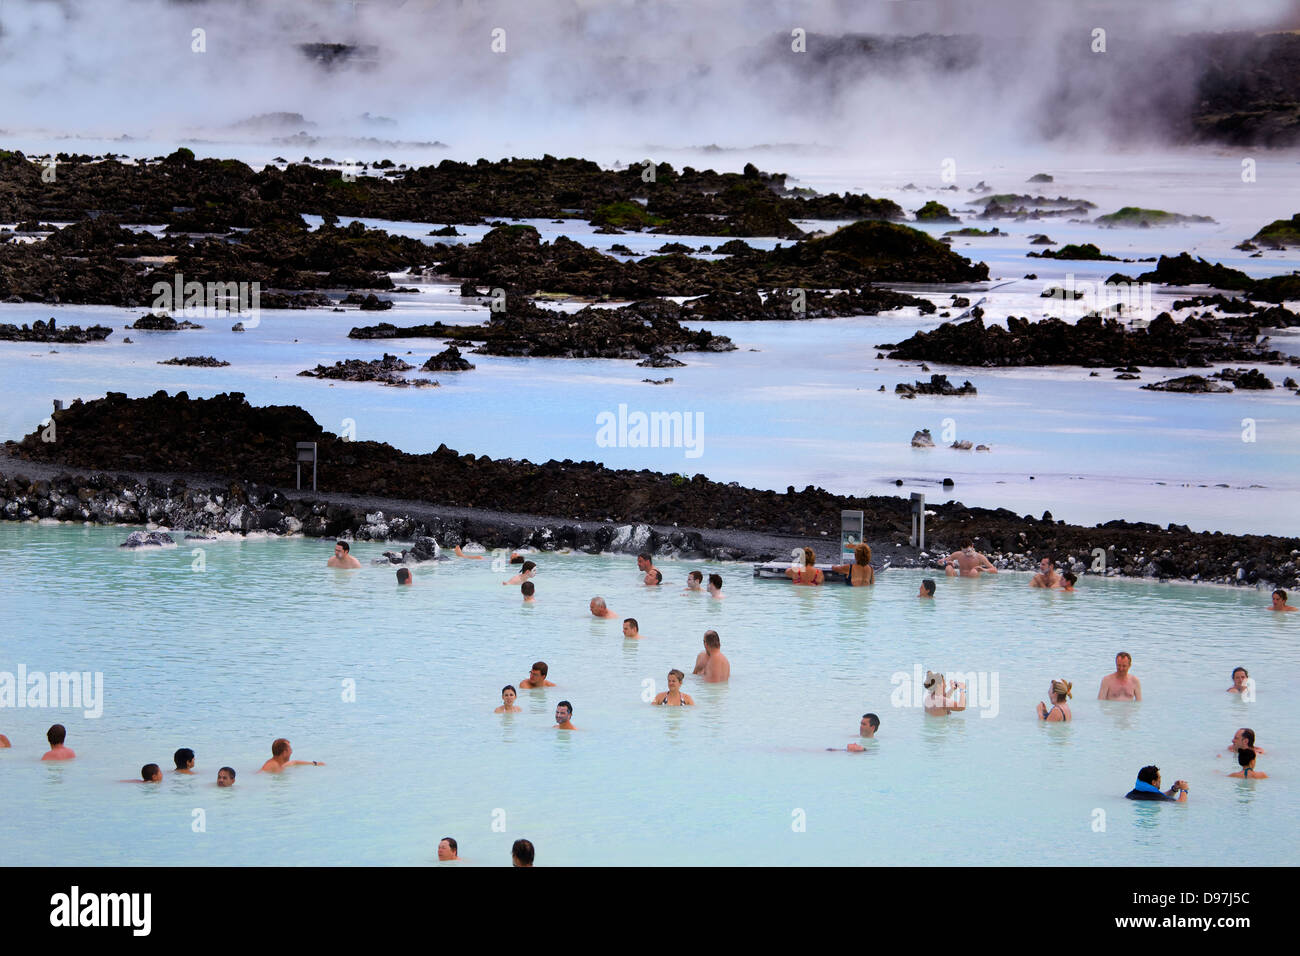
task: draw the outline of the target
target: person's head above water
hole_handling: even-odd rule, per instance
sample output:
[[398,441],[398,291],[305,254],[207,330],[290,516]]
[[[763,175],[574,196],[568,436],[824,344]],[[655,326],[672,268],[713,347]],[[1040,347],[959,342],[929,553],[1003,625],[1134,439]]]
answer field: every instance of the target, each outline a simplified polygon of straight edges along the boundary
[[867,737],[873,737],[878,729],[880,724],[879,717],[875,714],[870,712],[863,715],[860,722],[860,736]]
[[532,597],[535,593],[535,584],[531,581],[525,581],[521,583],[521,593],[525,598]]
[[1232,672],[1231,678],[1235,689],[1244,689],[1248,683],[1249,677],[1247,670],[1243,667],[1237,666]]
[[938,696],[944,696],[946,688],[945,677],[942,673],[927,671],[926,679],[923,684],[924,689]]
[[1159,768],[1153,765],[1142,767],[1139,771],[1137,777],[1138,781],[1158,787],[1160,776]]
[[597,596],[592,598],[589,604],[589,608],[592,614],[596,616],[605,616],[608,609],[606,603],[602,597]]
[[711,573],[708,578],[709,586],[715,590],[721,590],[723,586],[723,580],[721,575],[717,573]]
[[195,754],[193,750],[188,748],[181,748],[174,752],[174,763],[176,769],[187,769],[192,767],[195,759]]
[[530,560],[523,561],[523,563],[519,574],[525,574],[534,571],[537,567],[536,563]]
[[1055,702],[1058,703],[1063,703],[1072,696],[1071,691],[1072,687],[1072,683],[1062,679],[1056,679],[1051,682],[1050,691]]
[[923,598],[933,598],[936,590],[936,582],[932,579],[924,579],[922,580],[918,597]]
[[1253,768],[1256,758],[1256,751],[1250,747],[1242,747],[1237,750],[1237,757],[1239,765],[1243,768]]
[[707,630],[704,635],[703,641],[706,648],[720,649],[720,638],[718,633],[714,630]]
[[639,625],[635,618],[626,618],[623,622],[623,632],[625,636],[630,637],[636,636],[639,632]]
[[870,546],[866,544],[858,544],[854,550],[856,563],[861,566],[865,566],[870,564],[872,554]]
[[645,572],[649,570],[653,565],[652,557],[648,552],[643,552],[637,555],[637,566],[640,571]]
[[805,566],[814,566],[816,558],[814,550],[810,547],[803,547],[803,558]]
[[688,575],[688,586],[695,588],[697,588],[703,584],[703,573],[698,570],[693,570]]
[[555,716],[557,724],[563,724],[570,721],[573,711],[572,705],[568,700],[558,702],[556,709]]
[[537,661],[531,666],[530,679],[546,678],[549,671],[547,663],[543,661]]
[[64,744],[66,737],[66,728],[61,724],[53,724],[47,732],[47,741],[51,747],[56,747]]
[[1128,672],[1132,662],[1132,656],[1127,652],[1119,652],[1116,656],[1116,673],[1122,676]]
[[974,550],[974,543],[972,539],[965,539],[962,543],[961,548],[963,551],[970,552]]
[[684,672],[678,669],[672,669],[668,672],[667,681],[670,689],[674,689],[674,685],[679,688],[685,676]]
[[659,586],[662,582],[663,576],[661,571],[656,568],[652,568],[646,571],[644,579],[645,584],[651,586]]
[[1233,741],[1233,748],[1239,750],[1244,747],[1253,749],[1255,747],[1256,735],[1253,729],[1243,727],[1238,730],[1234,736]]
[[236,776],[236,771],[230,767],[221,767],[218,773],[217,780],[217,785],[221,787],[228,787],[234,784]]
[[512,862],[515,867],[530,867],[534,865],[535,853],[534,845],[528,839],[517,839],[512,846]]
[[346,541],[339,540],[336,541],[335,550],[336,555],[338,554],[340,549],[345,554],[350,553],[350,547]]
[[161,768],[155,763],[151,763],[143,766],[141,772],[143,782],[160,782],[163,778]]
[[444,861],[458,859],[458,843],[453,837],[444,837],[439,842],[437,849],[437,853],[439,861]]
[[412,582],[412,576],[410,570],[406,568],[401,568],[396,571],[396,578],[399,585],[410,585]]
[[287,756],[291,756],[292,752],[289,740],[284,738],[280,738],[273,741],[272,748],[273,757]]
[[502,688],[501,695],[503,702],[508,706],[512,706],[517,696],[517,689],[512,685],[507,685]]

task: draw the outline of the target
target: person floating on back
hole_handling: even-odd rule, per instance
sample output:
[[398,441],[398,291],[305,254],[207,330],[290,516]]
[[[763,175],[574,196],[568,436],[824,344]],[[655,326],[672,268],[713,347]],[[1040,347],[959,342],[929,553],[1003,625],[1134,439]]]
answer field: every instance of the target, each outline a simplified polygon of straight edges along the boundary
[[1142,699],[1140,680],[1129,673],[1132,657],[1126,652],[1119,652],[1116,656],[1116,671],[1102,680],[1097,699],[1106,700],[1123,700],[1140,702]]
[[1160,790],[1160,772],[1156,766],[1145,766],[1139,770],[1133,789],[1125,795],[1127,799],[1147,801],[1164,801],[1187,802],[1188,784],[1180,779],[1166,793]]
[[66,728],[59,723],[51,726],[47,732],[47,740],[51,749],[42,756],[41,760],[60,761],[74,759],[77,755],[64,744],[66,737]]
[[333,556],[327,562],[327,567],[343,569],[359,569],[361,565],[358,559],[350,555],[350,548],[346,541],[337,541],[335,547]]
[[292,750],[290,743],[287,739],[281,738],[274,741],[272,747],[273,756],[262,767],[260,772],[275,773],[281,773],[286,767],[303,765],[324,766],[323,762],[313,761],[291,760]]

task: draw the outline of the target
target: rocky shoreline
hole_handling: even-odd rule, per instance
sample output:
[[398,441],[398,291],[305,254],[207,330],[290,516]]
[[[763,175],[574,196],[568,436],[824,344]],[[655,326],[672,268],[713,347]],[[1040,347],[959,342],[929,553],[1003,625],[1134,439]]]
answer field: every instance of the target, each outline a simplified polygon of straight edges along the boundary
[[[928,554],[907,547],[910,509],[907,500],[888,496],[848,497],[812,487],[780,493],[711,481],[705,477],[612,470],[594,462],[493,460],[446,450],[415,456],[374,442],[349,442],[324,431],[301,408],[253,408],[237,393],[200,401],[161,393],[135,401],[117,393],[53,413],[58,440],[46,443],[39,428],[20,443],[9,443],[0,468],[0,514],[8,520],[54,519],[130,525],[152,524],[202,533],[235,531],[408,542],[430,536],[444,547],[471,541],[490,547],[636,551],[718,560],[783,560],[795,545],[812,544],[824,560],[835,556],[840,509],[862,510],[877,560],[897,566],[935,568],[935,556],[957,548],[967,536],[1002,569],[1030,569],[1042,554],[1083,573],[1258,585],[1298,586],[1300,538],[1192,532],[1184,526],[1115,521],[1089,528],[1001,509],[972,508],[957,501],[929,504]],[[295,440],[318,442],[320,493],[291,491]]]

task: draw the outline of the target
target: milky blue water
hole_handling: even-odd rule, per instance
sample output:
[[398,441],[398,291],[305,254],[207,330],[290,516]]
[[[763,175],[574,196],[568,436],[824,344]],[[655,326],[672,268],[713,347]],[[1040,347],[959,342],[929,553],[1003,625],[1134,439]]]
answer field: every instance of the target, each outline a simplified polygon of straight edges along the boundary
[[[526,608],[489,561],[454,561],[416,568],[414,587],[398,590],[391,568],[328,571],[329,541],[264,539],[187,543],[169,550],[118,551],[128,529],[0,523],[0,672],[96,671],[103,675],[102,716],[87,719],[78,709],[0,708],[0,729],[14,744],[0,753],[0,841],[6,864],[432,864],[440,837],[451,835],[472,864],[506,865],[514,838],[532,839],[541,864],[630,864],[1295,864],[1297,716],[1284,691],[1300,660],[1296,638],[1300,614],[1274,615],[1258,591],[1085,578],[1075,595],[1036,591],[1015,573],[979,581],[940,579],[935,602],[915,599],[921,573],[887,570],[874,589],[806,588],[752,579],[748,565],[665,562],[663,588],[642,587],[631,556],[540,555],[536,606]],[[708,628],[717,629],[733,669],[728,685],[684,684],[696,707],[664,710],[642,702],[674,666],[688,672]],[[935,719],[911,704],[909,679],[919,669],[967,673],[977,698],[966,713]],[[1122,799],[1143,764],[1191,784],[1188,806],[1137,804]],[[1256,730],[1268,781],[1228,779],[1229,759],[1216,757],[1243,724]],[[1130,651],[1145,697],[1140,705],[1093,700],[1117,650]],[[120,782],[184,746],[195,750],[198,775],[151,786]],[[493,715],[502,684],[520,682],[535,659],[547,660],[556,688],[520,694],[520,715]],[[1033,711],[1056,676],[1074,682],[1073,724],[1042,727]],[[280,735],[291,739],[296,758],[323,761],[273,778],[255,773]],[[62,721],[78,759],[60,766],[40,763],[46,727]],[[723,573],[725,601],[679,591],[692,568]],[[599,592],[619,617],[637,617],[644,639],[624,641],[619,622],[592,619],[585,606]],[[866,710],[880,715],[881,731],[867,754],[844,753]],[[1224,692],[1238,664],[1258,681],[1254,703]],[[576,732],[553,731],[555,703],[572,701]],[[212,785],[223,764],[239,771],[233,790]],[[353,552],[366,563],[384,547],[358,542]]]

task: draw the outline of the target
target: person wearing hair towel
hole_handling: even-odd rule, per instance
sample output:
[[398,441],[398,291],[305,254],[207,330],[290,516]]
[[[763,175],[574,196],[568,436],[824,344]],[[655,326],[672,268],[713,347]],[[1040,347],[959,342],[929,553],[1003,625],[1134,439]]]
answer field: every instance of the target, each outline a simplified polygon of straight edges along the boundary
[[1040,701],[1037,705],[1037,713],[1039,718],[1047,722],[1068,722],[1073,718],[1070,709],[1066,702],[1071,696],[1072,684],[1064,679],[1052,680],[1049,690],[1049,698],[1054,702],[1050,710],[1044,702]]
[[928,671],[924,685],[926,693],[922,701],[927,715],[945,716],[950,713],[964,711],[966,707],[965,683],[953,682],[945,695],[945,679],[943,674]]

